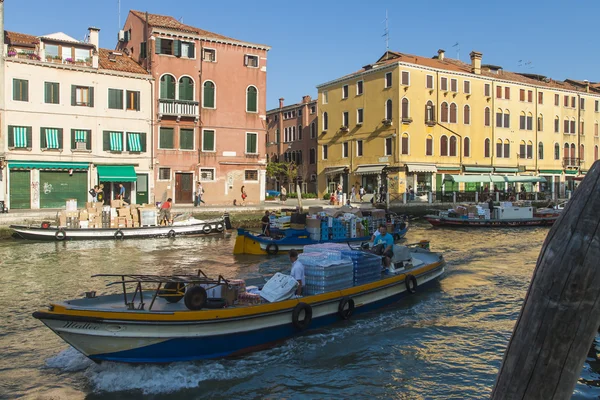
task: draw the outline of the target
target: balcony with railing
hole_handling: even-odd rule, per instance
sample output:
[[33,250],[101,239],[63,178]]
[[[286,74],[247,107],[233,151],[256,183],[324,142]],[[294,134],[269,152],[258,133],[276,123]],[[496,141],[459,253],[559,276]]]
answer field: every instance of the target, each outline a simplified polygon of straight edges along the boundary
[[564,157],[563,160],[563,166],[564,168],[571,167],[579,167],[583,161],[583,159],[572,157]]
[[199,118],[198,113],[199,107],[199,103],[195,101],[183,100],[161,99],[159,101],[159,120],[165,116],[175,116],[178,120],[181,118],[193,118],[197,120]]

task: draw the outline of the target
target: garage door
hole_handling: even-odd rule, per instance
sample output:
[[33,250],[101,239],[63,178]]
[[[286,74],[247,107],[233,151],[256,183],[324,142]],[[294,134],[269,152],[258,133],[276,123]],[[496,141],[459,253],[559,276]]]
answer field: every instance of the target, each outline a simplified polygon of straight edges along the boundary
[[87,172],[74,172],[71,176],[66,172],[40,171],[40,208],[64,208],[67,199],[77,199],[78,204],[78,208],[84,208],[88,197],[87,188]]
[[16,171],[10,170],[10,209],[31,209],[31,190],[30,171]]

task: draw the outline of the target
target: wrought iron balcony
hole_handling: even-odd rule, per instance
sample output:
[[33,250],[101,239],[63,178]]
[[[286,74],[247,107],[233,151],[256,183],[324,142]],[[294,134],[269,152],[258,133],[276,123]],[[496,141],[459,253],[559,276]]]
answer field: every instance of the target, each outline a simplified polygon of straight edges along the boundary
[[190,117],[198,119],[198,115],[199,103],[195,101],[181,100],[159,99],[159,112],[158,114],[159,120],[164,116],[176,116],[178,120],[182,117]]
[[583,161],[583,159],[572,157],[564,157],[563,160],[563,167],[579,167],[580,165]]

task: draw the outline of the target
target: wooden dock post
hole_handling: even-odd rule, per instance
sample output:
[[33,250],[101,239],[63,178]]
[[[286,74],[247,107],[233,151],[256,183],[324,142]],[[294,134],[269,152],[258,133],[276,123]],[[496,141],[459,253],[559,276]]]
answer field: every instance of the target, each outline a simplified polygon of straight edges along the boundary
[[571,398],[587,354],[600,323],[600,161],[596,161],[568,203],[563,213],[548,234],[540,253],[530,286],[510,340],[491,395],[492,400],[521,399],[534,399],[555,400]]

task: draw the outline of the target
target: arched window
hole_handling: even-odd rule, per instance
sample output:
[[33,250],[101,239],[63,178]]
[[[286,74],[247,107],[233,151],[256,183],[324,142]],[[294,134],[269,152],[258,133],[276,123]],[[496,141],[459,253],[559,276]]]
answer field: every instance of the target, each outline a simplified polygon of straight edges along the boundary
[[328,116],[327,112],[324,112],[323,115],[323,129],[324,131],[328,129]]
[[543,160],[544,157],[543,144],[544,143],[540,142],[538,144],[538,159]]
[[434,108],[432,101],[428,101],[426,105],[425,114],[425,122],[433,122],[435,121]]
[[402,101],[402,119],[406,119],[410,117],[409,110],[409,101],[407,98],[403,98]]
[[433,154],[433,137],[432,135],[428,135],[426,139],[426,155],[428,156],[432,156]]
[[463,114],[463,123],[467,125],[470,124],[470,109],[469,105],[465,105],[464,107]]
[[527,146],[527,159],[532,159],[533,157],[533,145],[532,141],[528,141]]
[[576,157],[576,147],[574,143],[572,143],[570,147],[570,154],[571,162],[575,162],[574,161]]
[[311,134],[311,138],[315,138],[316,136],[316,124],[317,123],[313,122],[312,121],[310,130]]
[[560,118],[557,116],[555,116],[554,123],[554,131],[555,133],[559,133],[560,129]]
[[568,162],[569,158],[569,145],[570,144],[566,143],[564,145],[563,155],[564,159]]
[[582,118],[580,119],[579,134],[581,135],[585,135],[585,130],[584,119]]
[[484,142],[484,157],[489,158],[490,156],[490,139],[488,138],[486,138]]
[[522,140],[521,142],[520,140],[519,151],[519,158],[524,159],[525,159],[527,155],[526,152],[526,144],[524,140]]
[[297,163],[298,165],[302,165],[303,161],[303,157],[302,152],[300,149],[297,153]]
[[599,135],[599,126],[598,121],[595,121],[594,128],[594,136],[598,137]]
[[503,141],[500,139],[498,139],[496,143],[496,157],[498,158],[502,158],[503,156]]
[[584,153],[585,155],[585,148],[584,144],[580,144],[580,148],[579,157],[581,161],[585,160]]
[[557,143],[555,143],[554,148],[554,158],[555,160],[559,160],[560,158],[560,145]]
[[401,145],[401,154],[404,155],[408,155],[409,153],[409,137],[408,133],[404,133],[402,134]]
[[533,130],[533,117],[532,113],[529,112],[527,115],[526,125],[526,129],[529,130]]
[[510,158],[510,141],[507,139],[505,139],[504,143],[504,147],[503,151],[504,155],[504,158]]
[[160,99],[166,99],[175,100],[175,78],[171,75],[167,74],[160,77]]
[[464,157],[470,157],[470,140],[467,136],[465,139],[464,137],[463,151]]
[[216,95],[215,84],[211,81],[205,81],[203,87],[203,107],[206,108],[215,108],[215,93]]
[[193,80],[189,77],[184,76],[179,79],[179,88],[178,99],[186,101],[194,101],[194,84]]
[[440,155],[443,156],[447,156],[448,154],[448,140],[447,136],[443,135],[442,135],[440,139]]
[[312,147],[309,151],[309,162],[311,165],[316,163],[316,150],[313,148]]
[[504,128],[510,128],[510,113],[508,109],[505,109],[503,116],[504,118]]
[[595,145],[594,150],[594,160],[597,161],[599,156],[598,155],[598,145]]
[[526,128],[526,116],[525,112],[521,112],[519,118],[519,129],[521,130],[525,130]]
[[385,119],[390,120],[392,120],[393,112],[393,104],[391,99],[389,99],[386,101],[385,114]]
[[441,105],[441,122],[448,122],[448,116],[449,112],[448,107],[448,103],[444,102]]
[[450,115],[449,122],[452,123],[457,123],[457,105],[454,103],[453,102],[450,106]]
[[566,117],[564,121],[563,133],[567,134],[570,133],[570,126],[568,117]]
[[249,86],[247,89],[246,107],[246,111],[249,112],[258,112],[258,92],[256,87],[254,86]]
[[573,117],[570,122],[570,132],[571,134],[575,134],[576,132],[576,121],[574,117]]
[[500,109],[499,108],[496,112],[496,127],[500,128],[503,127],[503,111]]
[[450,143],[449,148],[450,146],[449,155],[452,156],[456,156],[457,154],[457,141],[456,136],[451,136],[450,139]]
[[485,107],[484,114],[484,126],[490,126],[491,122],[491,112],[489,107]]
[[537,130],[539,131],[543,131],[543,116],[541,113],[538,117],[537,122]]

